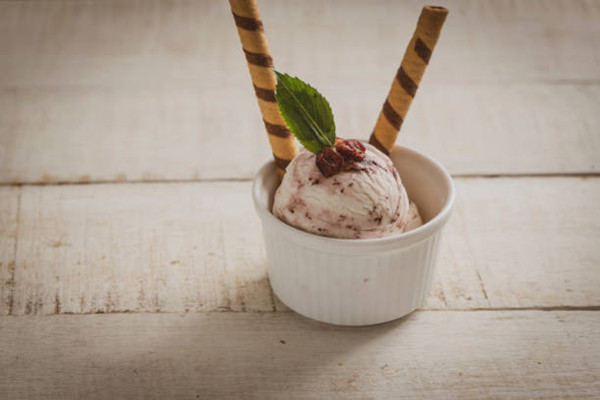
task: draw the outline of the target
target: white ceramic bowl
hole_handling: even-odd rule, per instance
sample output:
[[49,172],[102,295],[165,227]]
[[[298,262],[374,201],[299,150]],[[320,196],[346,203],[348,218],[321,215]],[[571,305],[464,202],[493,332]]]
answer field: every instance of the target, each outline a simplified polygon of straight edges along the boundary
[[407,233],[376,239],[338,239],[324,237],[308,233],[285,224],[271,213],[273,197],[279,183],[279,179],[274,162],[267,162],[256,175],[252,188],[255,207],[262,223],[269,269],[270,282],[275,293],[287,306],[300,314],[319,321],[340,325],[368,325],[386,322],[402,317],[421,306],[431,286],[441,231],[449,218],[454,199],[454,184],[449,174],[440,164],[428,157],[408,148],[396,146],[390,156],[399,172],[410,199],[416,203],[425,223],[420,227]]

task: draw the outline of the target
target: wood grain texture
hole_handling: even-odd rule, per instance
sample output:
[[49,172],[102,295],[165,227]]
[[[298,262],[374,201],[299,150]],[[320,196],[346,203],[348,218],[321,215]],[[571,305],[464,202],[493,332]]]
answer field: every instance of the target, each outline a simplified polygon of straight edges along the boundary
[[[271,156],[228,4],[206,0],[56,0],[0,1],[0,372],[0,398],[402,399],[559,398],[600,398],[600,253],[597,242],[600,235],[600,177],[457,178],[457,206],[445,232],[433,288],[423,310],[389,324],[366,328],[340,328],[314,323],[289,311],[270,291],[260,226],[251,205],[249,177]],[[454,175],[573,174],[597,175],[600,164],[600,2],[593,0],[439,0],[452,12],[398,141],[439,159]],[[301,77],[319,89],[332,104],[340,137],[368,138],[424,2],[336,0],[325,2],[258,0],[277,68]],[[9,187],[4,183],[106,182],[110,184]],[[179,181],[174,183],[114,184],[109,182]]]
[[[428,84],[425,77],[401,130],[397,143],[422,151],[438,160],[453,174],[500,174],[597,173],[600,169],[600,118],[597,111],[600,107],[600,85],[573,85],[515,84],[494,85]],[[340,135],[351,136],[353,132],[362,139],[366,139],[375,121],[368,116],[377,113],[380,106],[375,99],[378,95],[369,88],[359,88],[360,96],[352,95],[356,88],[336,87],[327,95],[336,107],[336,115],[340,115],[338,130]]]
[[6,315],[11,313],[13,305],[11,299],[13,298],[15,265],[15,256],[17,248],[17,243],[16,239],[18,230],[18,209],[20,189],[11,187],[0,187],[0,316]]
[[[16,265],[13,315],[73,313],[120,312],[254,311],[269,312],[285,308],[273,298],[267,278],[267,268],[259,222],[252,208],[249,182],[216,183],[124,184],[23,187],[20,209],[19,244]],[[596,200],[600,195],[600,178],[539,178],[499,179],[463,178],[457,180],[458,196],[454,215],[445,233],[434,286],[426,308],[458,309],[522,307],[600,306],[600,254],[596,243],[600,233],[600,218]]]
[[471,399],[492,398],[515,399],[595,399],[600,395],[600,350],[596,340],[600,333],[598,312],[549,312],[535,311],[501,312],[416,312],[401,321],[368,328],[338,328],[319,324],[290,313],[278,314],[132,314],[14,318],[1,318],[0,390],[9,398],[99,398],[304,399]]
[[442,248],[437,283],[427,303],[429,307],[473,308],[538,307],[583,307],[600,305],[600,251],[597,244],[600,233],[600,211],[596,200],[600,194],[600,178],[526,178],[466,179],[457,179],[457,203]]
[[[1,46],[12,57],[3,57],[1,82],[28,85],[79,85],[117,83],[127,86],[152,82],[212,82],[215,87],[222,83],[250,84],[228,4],[209,1],[174,0],[168,3],[158,0],[43,1],[32,0],[27,2],[1,2]],[[582,52],[597,48],[600,28],[596,23],[600,15],[600,7],[595,0],[483,0],[440,0],[439,4],[451,11],[426,76],[433,82],[516,82],[580,80],[600,80],[597,52]],[[414,30],[423,2],[385,0],[374,3],[365,3],[359,0],[337,0],[307,5],[302,0],[294,0],[283,3],[273,0],[263,0],[259,5],[267,36],[278,65],[295,66],[298,71],[346,83],[354,78],[364,81],[380,81],[387,89],[393,75],[383,75],[389,70],[395,71]],[[232,71],[240,71],[239,75],[228,75]]]
[[112,185],[23,187],[21,222],[16,278],[18,288],[15,292],[14,314],[37,314],[128,311],[272,311],[276,309],[268,283],[258,221],[253,212],[247,183],[213,183],[207,184]]
[[[33,1],[0,3],[0,168],[0,182],[60,182],[177,180],[248,178],[271,155],[227,3],[206,1]],[[551,173],[596,172],[600,163],[599,123],[600,73],[598,69],[600,38],[600,3],[592,1],[442,1],[452,11],[399,140],[434,155],[455,174]],[[369,136],[420,10],[420,4],[405,2],[328,2],[319,4],[265,0],[260,6],[277,67],[308,80],[331,100],[340,136],[364,138]]]

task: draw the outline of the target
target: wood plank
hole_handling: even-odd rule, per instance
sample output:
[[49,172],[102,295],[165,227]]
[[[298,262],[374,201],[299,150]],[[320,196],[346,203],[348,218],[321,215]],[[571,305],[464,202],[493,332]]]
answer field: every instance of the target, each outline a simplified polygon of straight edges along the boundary
[[[120,84],[129,86],[154,82],[196,82],[218,86],[224,82],[246,85],[248,82],[228,4],[206,0],[198,1],[176,0],[171,2],[134,0],[51,1],[34,0],[26,2],[0,2],[0,45],[6,52],[0,63],[0,82],[15,85],[59,85],[64,86]],[[597,21],[600,16],[600,6],[595,0],[466,0],[440,0],[438,4],[448,7],[451,12],[426,79],[437,82],[523,82],[557,80],[600,80],[597,49],[600,31]],[[422,4],[390,0],[374,3],[340,0],[308,5],[301,0],[289,1],[284,4],[275,0],[261,0],[259,6],[276,64],[290,71],[346,83],[354,80],[380,82],[387,87],[392,76],[387,73],[397,67],[414,29]]]
[[14,284],[16,241],[18,229],[18,209],[20,189],[13,187],[0,187],[0,316],[10,314],[13,306],[11,301],[13,292]]
[[[272,311],[285,308],[274,301],[267,278],[267,268],[259,222],[252,208],[249,182],[214,183],[73,185],[23,187],[20,214],[19,243],[15,276],[14,314],[94,313],[100,312]],[[600,233],[600,214],[595,199],[600,197],[600,178],[563,178],[457,178],[458,194],[455,213],[445,233],[434,288],[424,307],[458,309],[519,307],[600,306],[600,253],[596,244]]]
[[456,207],[443,244],[436,285],[427,303],[428,307],[472,308],[537,307],[580,307],[600,305],[600,252],[597,245],[600,234],[600,211],[596,200],[600,195],[600,178],[508,178],[486,179],[464,178],[457,180],[457,198]]
[[501,312],[434,312],[416,312],[398,322],[367,328],[339,328],[318,324],[290,313],[274,314],[221,313],[213,314],[127,314],[14,318],[0,317],[1,359],[0,389],[9,398],[100,398],[337,399],[471,399],[492,398],[515,399],[594,399],[600,397],[600,348],[595,340],[600,334],[598,312],[549,312],[535,311]]
[[[1,180],[13,182],[85,182],[89,181],[162,180],[230,178],[250,178],[262,163],[270,158],[269,151],[253,100],[243,88],[227,90],[227,98],[218,95],[221,89],[206,90],[202,96],[191,88],[160,90],[169,101],[162,101],[147,90],[113,89],[82,90],[78,89],[32,89],[0,92],[0,133],[0,145],[3,149]],[[600,118],[597,113],[600,86],[509,85],[504,87],[490,86],[431,85],[422,88],[423,96],[416,99],[398,142],[428,153],[439,160],[454,174],[557,173],[597,172],[600,167]],[[328,93],[337,116],[339,136],[367,139],[379,107],[379,92],[370,89],[361,90],[362,96],[353,95],[355,88],[328,88]],[[235,102],[236,115],[230,115],[229,100]],[[86,118],[75,117],[74,110],[87,116]]]
[[[102,1],[56,1],[0,2],[0,78],[0,182],[56,182],[174,180],[249,178],[270,153],[227,4],[222,2]],[[600,96],[600,55],[596,50],[600,44],[600,3],[588,0],[568,1],[474,1],[442,2],[453,10],[421,89],[404,126],[401,142],[433,154],[455,174],[553,173],[596,172],[600,163],[598,100]],[[368,138],[420,9],[411,2],[383,2],[369,5],[359,2],[311,4],[261,0],[261,8],[278,68],[301,76],[319,88],[331,101],[341,136]]]
[[258,222],[251,207],[248,183],[214,183],[206,184],[100,185],[33,187],[23,187],[21,219],[14,305],[14,314],[37,314],[128,311],[273,311],[275,307],[266,275],[265,261]]
[[0,90],[0,148],[2,152],[0,171],[0,183],[114,182],[134,181],[216,179],[223,178],[250,178],[260,165],[271,158],[269,147],[256,103],[250,92],[251,88],[246,86],[238,89],[214,88],[104,88],[15,88]]

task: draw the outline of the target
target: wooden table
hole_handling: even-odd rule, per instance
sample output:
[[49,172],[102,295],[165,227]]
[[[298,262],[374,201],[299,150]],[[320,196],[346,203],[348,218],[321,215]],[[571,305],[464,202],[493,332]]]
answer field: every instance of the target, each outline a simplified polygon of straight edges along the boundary
[[[340,328],[309,321],[286,308],[270,291],[260,226],[251,205],[251,177],[270,154],[227,1],[31,0],[0,2],[0,319],[0,398],[78,398],[361,399],[600,398],[600,2],[592,0],[494,0],[438,1],[452,12],[398,141],[439,159],[454,175],[458,193],[455,211],[446,231],[432,291],[422,309],[399,321],[367,328]],[[368,138],[423,3],[405,1],[349,1],[317,2],[260,0],[261,11],[277,67],[313,83],[331,101],[340,136]]]

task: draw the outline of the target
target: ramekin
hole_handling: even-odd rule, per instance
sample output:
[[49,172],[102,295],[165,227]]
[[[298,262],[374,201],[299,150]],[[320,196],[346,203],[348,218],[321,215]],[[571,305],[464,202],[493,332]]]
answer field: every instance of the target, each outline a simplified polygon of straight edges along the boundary
[[302,231],[284,223],[271,213],[274,194],[279,184],[279,179],[274,162],[268,162],[258,172],[253,183],[252,191],[255,208],[262,223],[270,280],[274,292],[288,307],[300,314],[319,321],[339,325],[358,326],[382,323],[405,316],[421,306],[430,289],[438,252],[438,247],[442,230],[450,216],[455,194],[454,184],[451,177],[441,164],[419,152],[397,145],[389,155],[399,172],[410,199],[416,203],[425,223],[420,227],[406,233],[375,239],[339,239],[323,237]]

